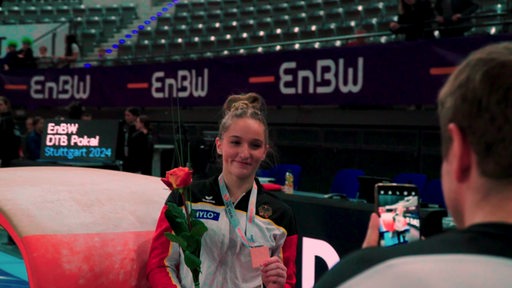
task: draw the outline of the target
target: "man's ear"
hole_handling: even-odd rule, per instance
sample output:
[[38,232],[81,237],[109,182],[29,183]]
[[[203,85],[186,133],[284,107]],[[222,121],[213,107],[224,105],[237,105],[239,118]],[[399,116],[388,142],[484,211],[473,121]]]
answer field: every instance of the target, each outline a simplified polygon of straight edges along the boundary
[[448,131],[451,137],[452,141],[449,156],[453,162],[453,169],[455,181],[460,182],[466,182],[471,173],[471,170],[476,167],[472,167],[472,159],[473,155],[471,147],[466,137],[457,125],[453,123],[448,125]]
[[220,155],[222,155],[222,145],[221,141],[219,137],[216,137],[215,141],[217,153]]

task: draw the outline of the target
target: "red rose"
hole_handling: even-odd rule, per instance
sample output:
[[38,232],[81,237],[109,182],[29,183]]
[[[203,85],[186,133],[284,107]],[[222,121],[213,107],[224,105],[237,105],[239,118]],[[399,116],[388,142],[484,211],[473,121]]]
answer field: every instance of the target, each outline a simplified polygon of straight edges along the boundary
[[166,177],[161,179],[172,191],[176,188],[183,188],[190,185],[192,181],[192,171],[187,167],[178,167],[166,172]]

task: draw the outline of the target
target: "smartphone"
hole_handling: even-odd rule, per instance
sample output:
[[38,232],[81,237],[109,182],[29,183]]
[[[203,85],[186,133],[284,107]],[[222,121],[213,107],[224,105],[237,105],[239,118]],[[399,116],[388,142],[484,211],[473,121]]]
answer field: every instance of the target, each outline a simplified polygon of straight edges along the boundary
[[416,186],[411,184],[381,183],[375,185],[375,201],[376,211],[380,217],[379,238],[379,244],[384,247],[404,244],[412,242],[420,239],[420,211],[418,190]]

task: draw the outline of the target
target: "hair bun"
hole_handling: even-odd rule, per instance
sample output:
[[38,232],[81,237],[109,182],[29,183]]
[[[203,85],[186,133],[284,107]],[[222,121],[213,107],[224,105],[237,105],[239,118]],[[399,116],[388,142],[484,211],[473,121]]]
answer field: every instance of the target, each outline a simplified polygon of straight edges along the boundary
[[265,105],[264,100],[259,94],[253,93],[246,93],[248,94],[237,95],[233,95],[229,96],[224,105],[224,113],[226,114],[232,111],[243,110],[253,109],[258,111],[261,113],[265,113]]

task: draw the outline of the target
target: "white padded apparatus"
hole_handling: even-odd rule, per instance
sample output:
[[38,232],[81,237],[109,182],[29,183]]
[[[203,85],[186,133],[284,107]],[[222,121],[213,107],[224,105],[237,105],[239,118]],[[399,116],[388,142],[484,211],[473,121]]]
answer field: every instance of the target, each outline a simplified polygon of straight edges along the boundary
[[369,269],[337,287],[344,287],[342,288],[355,287],[359,288],[370,287],[412,287],[416,288],[439,287],[489,288],[500,287],[511,287],[512,265],[512,259],[501,257],[471,254],[438,254],[432,255],[406,256],[388,260]]

